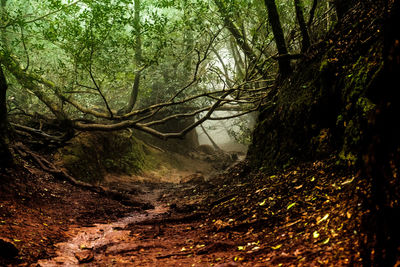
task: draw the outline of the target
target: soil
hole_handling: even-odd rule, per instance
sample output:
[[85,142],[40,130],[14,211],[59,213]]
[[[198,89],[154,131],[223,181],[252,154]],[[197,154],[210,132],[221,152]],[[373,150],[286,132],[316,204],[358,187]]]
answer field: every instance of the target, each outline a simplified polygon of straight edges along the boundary
[[[78,188],[58,180],[25,162],[23,166],[1,175],[0,200],[0,237],[16,247],[19,252],[17,258],[0,258],[0,265],[11,266],[79,266],[165,266],[299,266],[328,265],[337,266],[360,265],[360,215],[362,211],[359,195],[366,189],[357,175],[350,170],[336,165],[334,158],[323,161],[306,163],[276,174],[252,173],[244,160],[223,173],[206,179],[199,173],[184,176],[179,181],[175,175],[172,181],[167,178],[152,181],[151,177],[127,177],[109,176],[107,182],[112,187],[131,187],[128,191],[136,195],[138,206],[125,206],[118,202]],[[150,202],[155,209],[144,210]]]

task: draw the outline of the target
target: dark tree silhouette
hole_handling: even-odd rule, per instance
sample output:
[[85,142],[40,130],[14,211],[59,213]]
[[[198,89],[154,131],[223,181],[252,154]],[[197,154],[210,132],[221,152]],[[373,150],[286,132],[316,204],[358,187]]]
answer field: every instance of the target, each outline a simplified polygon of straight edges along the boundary
[[365,166],[364,170],[371,183],[371,198],[369,202],[370,216],[366,216],[364,223],[368,237],[365,254],[363,257],[365,266],[393,266],[400,255],[399,249],[400,245],[400,209],[399,205],[400,195],[399,169],[400,163],[400,147],[398,119],[400,112],[400,92],[398,87],[400,74],[400,28],[400,0],[395,0],[390,9],[387,1],[377,1],[386,7],[387,12],[384,27],[384,67],[382,73],[371,89],[371,97],[377,105],[376,111],[370,118],[370,128],[367,134],[364,156]]
[[[287,55],[288,53],[282,28],[279,16],[276,5],[275,0],[265,0],[265,5],[267,9],[269,21],[272,29],[279,56]],[[283,79],[292,73],[292,69],[290,63],[290,59],[287,57],[278,57],[278,61],[280,73]]]
[[12,158],[8,147],[7,140],[8,130],[7,113],[6,98],[7,84],[6,79],[1,66],[0,67],[0,168],[2,168],[8,166],[11,162]]
[[337,15],[340,20],[354,3],[354,0],[334,0],[334,3]]
[[304,17],[303,8],[302,4],[300,0],[294,0],[296,15],[299,25],[302,37],[302,42],[301,51],[304,52],[310,47],[310,39],[306,23]]

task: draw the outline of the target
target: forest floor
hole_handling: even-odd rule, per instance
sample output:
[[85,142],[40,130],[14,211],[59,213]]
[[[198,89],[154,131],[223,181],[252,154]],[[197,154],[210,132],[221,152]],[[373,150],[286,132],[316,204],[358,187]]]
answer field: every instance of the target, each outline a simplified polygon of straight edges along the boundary
[[[118,202],[58,180],[27,163],[22,167],[0,176],[0,245],[11,244],[18,249],[18,256],[11,258],[12,248],[8,254],[3,249],[0,265],[19,266],[72,266],[81,264],[85,266],[282,266],[311,266],[328,265],[335,266],[360,265],[360,216],[363,211],[359,193],[365,188],[357,174],[337,165],[335,159],[306,163],[275,174],[252,173],[244,161],[216,176],[205,180],[198,172],[183,178],[182,183],[161,181],[152,184],[149,180],[134,181],[137,206],[125,206]],[[125,177],[125,184],[118,181],[123,187],[130,181]],[[155,209],[147,209],[149,202]]]

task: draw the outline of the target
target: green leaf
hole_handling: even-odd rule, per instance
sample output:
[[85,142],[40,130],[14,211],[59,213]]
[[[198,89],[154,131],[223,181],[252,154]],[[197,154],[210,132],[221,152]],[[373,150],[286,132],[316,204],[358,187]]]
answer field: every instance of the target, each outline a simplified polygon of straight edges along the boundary
[[282,247],[282,244],[280,244],[276,246],[275,246],[270,247],[274,250],[276,250]]
[[317,225],[318,224],[328,219],[329,215],[330,214],[326,214],[324,217],[317,221]]
[[264,206],[266,203],[267,199],[264,199],[263,201],[259,203],[259,206]]
[[287,210],[288,210],[294,206],[295,204],[296,206],[296,202],[295,202],[293,203],[292,203],[287,206]]
[[317,232],[319,231],[314,231],[313,234],[313,238],[315,238],[315,239],[319,237],[321,235]]

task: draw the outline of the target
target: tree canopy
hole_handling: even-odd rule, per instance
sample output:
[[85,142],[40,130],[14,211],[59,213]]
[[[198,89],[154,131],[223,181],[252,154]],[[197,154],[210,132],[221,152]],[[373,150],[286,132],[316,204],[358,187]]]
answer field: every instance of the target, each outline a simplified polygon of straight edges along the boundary
[[[224,119],[211,114],[217,110],[226,110],[230,112],[227,118],[239,116],[254,111],[263,103],[270,101],[268,97],[279,71],[285,77],[290,70],[290,61],[298,57],[306,48],[300,37],[300,33],[315,42],[319,35],[312,31],[321,25],[329,26],[330,20],[323,16],[329,11],[325,5],[317,5],[317,1],[274,1],[210,0],[206,1],[188,0],[164,1],[140,0],[119,0],[77,1],[55,0],[20,2],[3,0],[1,7],[1,26],[2,32],[0,60],[9,84],[7,99],[9,116],[39,118],[47,123],[57,121],[64,129],[89,130],[115,130],[131,127],[162,138],[181,137],[208,119]],[[196,116],[192,125],[172,133],[159,132],[155,127],[169,120]],[[296,11],[299,15],[301,32],[296,19],[291,15]],[[309,22],[305,30],[305,19]]]

